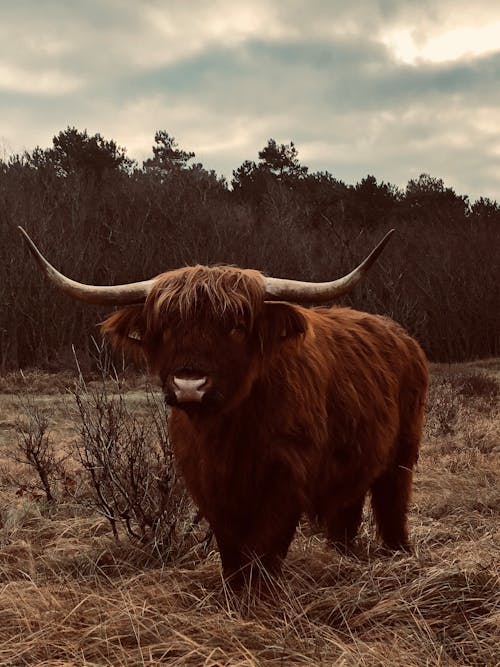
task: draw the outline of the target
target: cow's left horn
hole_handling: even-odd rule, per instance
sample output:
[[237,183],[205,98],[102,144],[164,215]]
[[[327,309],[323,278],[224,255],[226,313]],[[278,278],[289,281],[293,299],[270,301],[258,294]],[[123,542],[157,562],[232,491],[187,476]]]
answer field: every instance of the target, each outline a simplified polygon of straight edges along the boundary
[[279,300],[297,302],[319,303],[328,301],[341,296],[351,291],[375,262],[388,242],[395,230],[391,229],[368,256],[362,261],[360,265],[347,275],[330,282],[315,283],[269,277],[264,277],[266,300]]
[[122,285],[108,286],[99,286],[89,285],[77,282],[65,276],[58,271],[45,259],[29,236],[23,228],[18,227],[35,259],[42,270],[52,283],[59,289],[75,299],[95,304],[108,305],[124,305],[144,302],[148,295],[154,280],[149,280]]

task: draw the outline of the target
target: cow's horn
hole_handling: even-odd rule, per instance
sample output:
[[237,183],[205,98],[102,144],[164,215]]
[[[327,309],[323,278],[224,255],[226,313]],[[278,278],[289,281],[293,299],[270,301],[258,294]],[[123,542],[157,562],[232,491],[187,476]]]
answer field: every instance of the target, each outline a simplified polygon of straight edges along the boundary
[[330,282],[314,283],[268,277],[264,277],[266,300],[281,300],[285,301],[317,303],[328,301],[341,296],[351,291],[357,284],[374,263],[379,256],[395,230],[391,229],[374,249],[361,263],[358,267],[348,274],[336,280]]
[[95,304],[108,305],[124,305],[144,302],[148,295],[154,280],[149,280],[122,285],[108,286],[96,286],[79,283],[65,276],[58,271],[45,259],[29,236],[23,228],[18,227],[35,259],[42,270],[52,283],[59,289],[75,299]]

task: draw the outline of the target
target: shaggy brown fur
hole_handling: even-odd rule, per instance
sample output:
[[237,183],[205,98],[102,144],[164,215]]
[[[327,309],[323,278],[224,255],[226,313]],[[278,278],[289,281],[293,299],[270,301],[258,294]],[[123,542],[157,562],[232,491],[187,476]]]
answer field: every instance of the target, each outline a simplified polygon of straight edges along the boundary
[[[192,267],[161,275],[144,306],[132,306],[116,312],[103,324],[103,330],[117,344],[142,352],[161,379],[167,400],[171,403],[170,432],[176,458],[192,496],[211,525],[218,541],[225,576],[236,578],[255,557],[274,572],[285,555],[303,512],[322,523],[331,542],[345,547],[357,536],[365,495],[369,492],[380,537],[388,549],[408,548],[407,513],[414,466],[417,460],[428,380],[427,362],[421,348],[399,325],[386,318],[338,307],[309,309],[290,304],[265,302],[261,274],[228,267]],[[208,376],[211,383],[202,403],[177,405],[173,390],[176,376],[195,377]]]

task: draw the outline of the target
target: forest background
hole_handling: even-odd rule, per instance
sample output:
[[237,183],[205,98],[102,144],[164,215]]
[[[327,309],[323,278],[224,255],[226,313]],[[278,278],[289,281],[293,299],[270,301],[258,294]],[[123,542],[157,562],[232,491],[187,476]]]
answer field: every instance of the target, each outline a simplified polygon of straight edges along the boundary
[[329,172],[312,173],[301,163],[294,143],[280,144],[271,138],[254,161],[248,160],[233,171],[231,182],[195,161],[195,152],[183,150],[166,130],[155,133],[152,156],[140,165],[112,140],[69,127],[54,137],[52,147],[13,155],[0,162],[0,230],[2,241],[0,269],[0,371],[37,367],[52,371],[75,367],[75,353],[83,370],[93,370],[98,323],[109,310],[68,301],[66,296],[56,293],[36,268],[15,227],[24,226],[54,266],[75,280],[95,284],[118,284],[147,278],[181,265],[223,263],[258,269],[272,276],[316,281],[331,280],[353,269],[392,226],[398,231],[367,280],[342,303],[364,310],[390,315],[418,338],[432,361],[455,362],[500,355],[500,205],[485,197],[473,202],[446,186],[441,178],[425,174],[410,180],[404,190],[369,175],[354,185],[345,184]]

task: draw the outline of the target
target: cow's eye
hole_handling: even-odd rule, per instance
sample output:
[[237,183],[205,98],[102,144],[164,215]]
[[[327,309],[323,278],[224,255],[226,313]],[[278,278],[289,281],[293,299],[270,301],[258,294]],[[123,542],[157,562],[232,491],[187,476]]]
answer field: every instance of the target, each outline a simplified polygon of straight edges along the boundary
[[128,338],[135,341],[140,342],[142,341],[142,336],[140,332],[136,330],[130,330],[128,333]]

